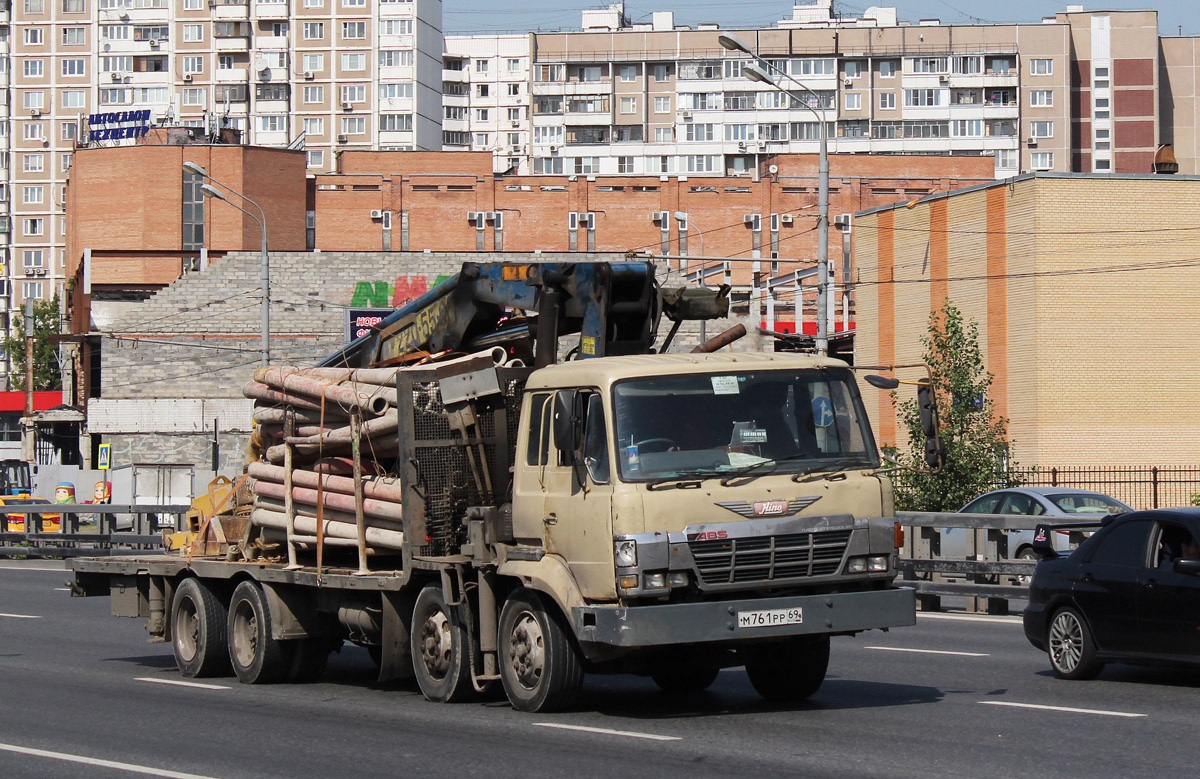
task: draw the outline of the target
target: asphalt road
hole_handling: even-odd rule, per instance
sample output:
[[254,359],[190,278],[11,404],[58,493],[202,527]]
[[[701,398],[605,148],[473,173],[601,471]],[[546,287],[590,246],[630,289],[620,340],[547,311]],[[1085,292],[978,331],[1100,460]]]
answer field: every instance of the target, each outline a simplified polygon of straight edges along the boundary
[[230,679],[203,680],[207,686],[183,685],[168,644],[148,644],[142,620],[111,618],[108,598],[72,599],[62,587],[69,573],[48,569],[57,562],[0,562],[0,777],[127,777],[139,775],[217,777],[531,776],[620,777],[776,776],[935,777],[1184,777],[1196,771],[1198,673],[1110,665],[1096,682],[1064,682],[1051,676],[1046,657],[1027,644],[1017,619],[921,616],[916,627],[834,640],[828,680],[810,702],[786,706],[766,704],[755,694],[741,670],[725,670],[707,693],[667,696],[646,678],[589,676],[579,709],[566,714],[526,716],[501,701],[445,706],[426,702],[411,684],[378,685],[367,653],[349,645],[332,658],[323,681],[311,685],[247,686]]

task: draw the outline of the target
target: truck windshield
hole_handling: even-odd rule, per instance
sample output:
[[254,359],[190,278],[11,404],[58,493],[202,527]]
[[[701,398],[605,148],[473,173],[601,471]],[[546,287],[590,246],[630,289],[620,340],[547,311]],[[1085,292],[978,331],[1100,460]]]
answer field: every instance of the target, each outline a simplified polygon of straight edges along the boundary
[[790,371],[770,371],[674,376],[622,381],[614,387],[615,429],[620,478],[624,481],[647,481],[678,477],[728,474],[771,461],[770,471],[795,474],[825,469],[834,460],[838,466],[878,466],[874,443],[849,369],[806,369]]

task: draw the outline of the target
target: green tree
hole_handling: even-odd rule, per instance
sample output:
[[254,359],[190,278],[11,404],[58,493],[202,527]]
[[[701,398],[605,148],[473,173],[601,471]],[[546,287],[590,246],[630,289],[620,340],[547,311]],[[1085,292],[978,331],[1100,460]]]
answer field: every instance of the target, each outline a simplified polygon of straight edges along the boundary
[[[897,506],[900,510],[953,512],[984,492],[1003,486],[1014,486],[1017,480],[1008,471],[1015,463],[1008,459],[1007,419],[997,416],[989,392],[993,377],[985,368],[980,347],[977,322],[965,319],[954,303],[948,300],[943,307],[930,315],[928,336],[921,339],[925,347],[924,361],[930,366],[939,411],[940,431],[946,453],[944,467],[936,474],[900,470],[895,472]],[[916,398],[898,404],[899,421],[908,434],[908,450],[897,454],[901,464],[920,470],[925,469],[924,440]]]
[[[35,301],[33,308],[34,321],[33,388],[38,391],[62,389],[58,358],[58,345],[49,339],[60,334],[60,319],[58,296],[49,301]],[[13,309],[11,314],[14,326],[0,343],[0,347],[12,363],[10,389],[23,390],[25,385],[25,346],[24,307]]]

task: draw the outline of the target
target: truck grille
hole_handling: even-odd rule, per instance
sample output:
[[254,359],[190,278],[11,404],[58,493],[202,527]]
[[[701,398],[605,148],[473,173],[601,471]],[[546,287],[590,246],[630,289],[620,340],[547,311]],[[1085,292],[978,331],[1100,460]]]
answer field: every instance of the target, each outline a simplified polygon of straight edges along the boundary
[[702,583],[711,585],[771,581],[837,574],[851,534],[850,530],[805,533],[689,542],[689,547]]

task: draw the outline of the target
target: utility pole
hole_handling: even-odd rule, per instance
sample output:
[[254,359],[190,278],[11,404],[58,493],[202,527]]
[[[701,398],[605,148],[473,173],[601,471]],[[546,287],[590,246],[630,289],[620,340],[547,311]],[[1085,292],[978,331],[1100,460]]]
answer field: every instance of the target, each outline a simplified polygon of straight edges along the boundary
[[34,300],[26,297],[24,309],[25,372],[25,391],[26,397],[25,408],[22,423],[22,459],[31,464],[35,459],[34,434],[34,423],[33,419],[34,409],[33,393],[34,355]]

